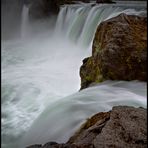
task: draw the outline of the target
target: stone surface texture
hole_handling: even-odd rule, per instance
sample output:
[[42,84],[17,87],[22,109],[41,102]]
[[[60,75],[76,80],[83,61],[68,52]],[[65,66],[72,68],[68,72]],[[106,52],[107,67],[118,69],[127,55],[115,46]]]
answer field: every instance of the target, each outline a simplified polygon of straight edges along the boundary
[[81,89],[88,87],[91,83],[96,82],[101,82],[108,79],[113,80],[128,80],[126,81],[135,80],[147,81],[147,19],[148,18],[134,15],[127,15],[122,13],[116,17],[110,19],[101,23],[98,27],[93,41],[92,52],[92,56],[87,58],[83,60],[83,64],[80,69],[81,85]]
[[[146,148],[147,146],[147,109],[141,108],[137,108],[129,106],[114,106],[111,111],[107,112],[101,112],[96,114],[86,121],[74,135],[69,139],[67,143],[63,144],[59,144],[55,142],[50,142],[42,146],[40,144],[40,148],[126,148]],[[39,148],[38,147],[31,146],[27,148]]]

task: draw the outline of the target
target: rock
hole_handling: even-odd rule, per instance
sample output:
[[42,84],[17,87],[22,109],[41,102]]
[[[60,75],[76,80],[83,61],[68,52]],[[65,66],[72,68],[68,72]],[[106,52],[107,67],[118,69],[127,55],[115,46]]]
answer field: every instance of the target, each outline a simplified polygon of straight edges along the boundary
[[101,23],[98,27],[93,41],[92,52],[92,56],[84,60],[82,65],[80,69],[81,85],[81,89],[88,87],[91,83],[96,82],[101,82],[108,79],[115,80],[136,80],[147,81],[147,18],[145,17],[131,15],[121,14],[116,17],[110,19]]
[[79,130],[69,139],[68,143],[76,143],[77,145],[86,144],[90,145],[94,144],[92,142],[94,138],[99,134],[97,133],[100,133],[105,124],[108,119],[109,121],[110,116],[110,112],[101,112],[97,114],[96,114],[86,121],[86,123],[85,123],[81,126],[80,130]]
[[81,85],[81,90],[89,86],[91,83],[95,82],[99,83],[97,82],[102,82],[103,80],[103,76],[101,74],[100,70],[98,66],[98,62],[96,59],[96,61],[92,58],[94,57],[88,57],[89,58],[85,58],[83,61],[83,64],[80,68]]
[[147,146],[147,124],[146,113],[146,109],[142,108],[137,108],[125,106],[115,106],[117,107],[113,107],[112,111],[103,113],[99,113],[90,118],[74,136],[70,138],[69,143],[73,143],[77,145],[86,144],[93,145],[94,148],[120,148],[118,147],[125,148],[123,147],[132,148],[146,148]]
[[[50,142],[41,147],[42,148],[126,148],[146,148],[147,146],[147,110],[143,108],[138,108],[127,106],[114,106],[111,111],[107,112],[101,112],[96,114],[86,121],[76,133],[69,139],[67,143],[63,144],[59,144],[54,142]],[[27,147],[30,148],[40,148],[36,146],[32,147]]]

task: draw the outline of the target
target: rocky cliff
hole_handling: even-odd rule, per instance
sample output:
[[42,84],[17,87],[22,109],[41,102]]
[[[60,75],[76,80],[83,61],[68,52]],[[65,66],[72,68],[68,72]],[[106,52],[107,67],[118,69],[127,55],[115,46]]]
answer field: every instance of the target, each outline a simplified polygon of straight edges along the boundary
[[113,80],[136,80],[147,81],[147,18],[133,15],[120,14],[116,17],[110,19],[101,23],[98,27],[93,41],[92,52],[92,56],[87,58],[83,60],[83,64],[80,69],[81,85],[81,89],[88,87],[92,83],[96,83],[101,82],[108,79]]

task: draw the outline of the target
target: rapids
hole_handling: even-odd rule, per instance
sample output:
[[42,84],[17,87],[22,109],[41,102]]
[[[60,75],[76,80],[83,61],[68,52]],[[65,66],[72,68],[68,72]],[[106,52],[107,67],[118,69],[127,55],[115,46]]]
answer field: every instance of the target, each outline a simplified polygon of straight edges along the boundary
[[93,37],[98,24],[103,21],[117,15],[122,12],[130,14],[145,15],[146,13],[145,8],[136,5],[128,6],[122,4],[116,5],[97,5],[92,8],[92,4],[85,4],[82,3],[74,5],[66,5],[62,6],[56,22],[55,28],[50,29],[38,34],[30,35],[30,31],[31,27],[28,21],[28,8],[24,6],[22,13],[21,39],[2,40],[2,120],[2,148],[23,148],[28,145],[38,143],[44,143],[49,141],[66,142],[68,139],[85,120],[93,114],[102,111],[108,111],[115,105],[130,105],[138,107],[141,106],[146,108],[146,83],[137,81],[126,82],[122,81],[107,81],[103,83],[78,92],[80,88],[80,84],[79,69],[84,58],[90,56]]

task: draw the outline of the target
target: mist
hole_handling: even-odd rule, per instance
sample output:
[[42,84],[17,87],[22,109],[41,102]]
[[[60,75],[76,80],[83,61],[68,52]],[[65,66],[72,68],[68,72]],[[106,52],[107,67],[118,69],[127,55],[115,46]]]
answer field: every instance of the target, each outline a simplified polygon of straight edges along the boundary
[[[137,81],[132,81],[128,83],[118,81],[116,82],[108,81],[99,86],[93,87],[83,91],[79,92],[80,86],[80,81],[79,70],[84,58],[91,56],[92,48],[91,48],[94,35],[96,28],[102,21],[117,15],[123,12],[128,14],[145,15],[146,13],[145,8],[140,9],[136,10],[134,6],[129,9],[128,5],[121,7],[110,5],[101,5],[92,7],[92,3],[85,4],[81,3],[74,5],[65,5],[61,7],[58,15],[52,14],[42,18],[38,17],[33,19],[30,15],[30,10],[31,4],[29,1],[13,0],[2,0],[2,148],[20,148],[39,142],[43,143],[52,140],[57,140],[57,142],[65,142],[78,127],[87,118],[94,113],[98,111],[107,111],[120,102],[126,105],[130,104],[134,104],[134,106],[141,106],[145,107],[146,101],[146,83]],[[55,121],[59,128],[55,131]],[[46,129],[51,129],[52,133],[48,131],[45,134]],[[64,135],[66,130],[68,135],[62,136]],[[124,100],[124,95],[128,99]],[[65,120],[61,120],[64,116]],[[78,118],[73,118],[77,115]],[[119,88],[117,90],[117,84]],[[41,136],[37,136],[41,133]],[[136,3],[136,8],[138,7]]]

